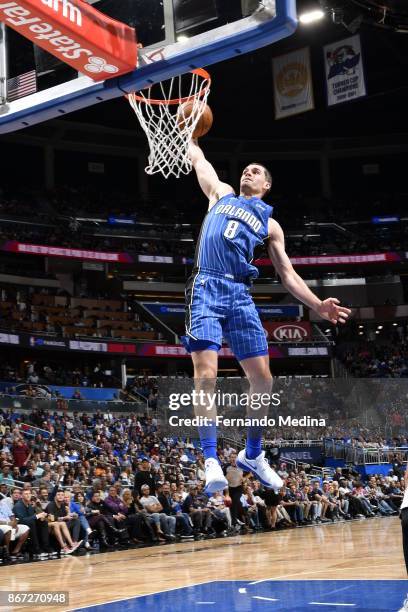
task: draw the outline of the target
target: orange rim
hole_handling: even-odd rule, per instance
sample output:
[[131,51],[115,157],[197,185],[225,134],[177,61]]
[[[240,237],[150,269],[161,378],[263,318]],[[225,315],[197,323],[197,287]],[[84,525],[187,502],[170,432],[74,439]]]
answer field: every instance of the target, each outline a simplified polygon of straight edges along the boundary
[[195,99],[198,97],[203,97],[206,92],[209,88],[211,84],[211,77],[209,73],[205,70],[201,68],[191,70],[191,73],[202,77],[203,79],[208,81],[207,85],[197,93],[187,97],[181,98],[177,98],[168,100],[162,99],[152,99],[144,97],[139,95],[135,92],[125,95],[125,97],[129,100],[130,96],[134,100],[148,104],[155,105],[177,105],[185,103]]

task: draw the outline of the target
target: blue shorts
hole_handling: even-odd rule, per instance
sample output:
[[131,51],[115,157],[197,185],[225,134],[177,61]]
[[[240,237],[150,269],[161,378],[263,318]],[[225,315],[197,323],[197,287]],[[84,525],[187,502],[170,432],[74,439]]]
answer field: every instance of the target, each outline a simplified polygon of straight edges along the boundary
[[186,336],[180,338],[189,353],[206,348],[212,350],[220,350],[224,337],[234,354],[239,361],[252,357],[268,355],[268,346],[265,332],[250,293],[250,287],[245,282],[237,282],[221,276],[217,277],[207,273],[202,272],[190,277],[186,287]]

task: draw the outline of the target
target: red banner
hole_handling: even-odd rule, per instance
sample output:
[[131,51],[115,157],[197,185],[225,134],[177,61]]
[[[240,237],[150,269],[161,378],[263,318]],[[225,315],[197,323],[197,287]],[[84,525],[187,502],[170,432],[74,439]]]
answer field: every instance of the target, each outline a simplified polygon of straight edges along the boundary
[[282,323],[273,323],[265,321],[262,324],[268,334],[268,341],[275,342],[299,342],[311,340],[312,331],[310,322]]
[[15,241],[7,241],[1,248],[1,250],[32,255],[36,255],[56,257],[71,258],[83,260],[89,260],[111,262],[130,263],[133,261],[130,255],[123,253],[108,252],[98,251],[94,251],[64,247],[42,245],[22,243]]
[[97,81],[103,80],[133,71],[137,64],[137,47],[136,34],[134,29],[103,14],[82,0],[19,0],[7,2],[0,2],[0,20],[37,45],[78,71]]
[[[399,254],[394,252],[388,252],[386,253],[352,254],[348,255],[341,254],[337,255],[327,255],[307,256],[291,257],[289,261],[295,266],[336,265],[346,265],[361,264],[378,263],[397,262],[402,260]],[[255,261],[254,264],[258,266],[272,266],[270,259],[264,258]]]

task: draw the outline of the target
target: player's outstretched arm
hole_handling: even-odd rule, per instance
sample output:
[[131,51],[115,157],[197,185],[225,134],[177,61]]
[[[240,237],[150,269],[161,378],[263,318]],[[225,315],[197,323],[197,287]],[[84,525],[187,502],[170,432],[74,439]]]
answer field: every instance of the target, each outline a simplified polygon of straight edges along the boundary
[[312,292],[301,277],[295,271],[285,250],[284,235],[281,226],[274,220],[269,218],[268,229],[268,253],[278,275],[280,276],[282,283],[288,292],[312,309],[321,317],[329,321],[334,324],[346,322],[351,312],[348,308],[341,306],[339,301],[335,298],[328,298],[322,301]]
[[206,159],[202,150],[198,145],[196,140],[191,140],[189,147],[189,156],[195,170],[200,187],[209,200],[209,209],[223,196],[234,192],[233,188],[228,184],[221,182],[215,170],[210,162]]

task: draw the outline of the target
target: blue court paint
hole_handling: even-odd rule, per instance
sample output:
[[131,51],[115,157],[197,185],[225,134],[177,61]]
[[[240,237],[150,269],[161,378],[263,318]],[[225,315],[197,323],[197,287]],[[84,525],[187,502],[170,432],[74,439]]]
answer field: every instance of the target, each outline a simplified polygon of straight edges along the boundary
[[341,611],[378,612],[397,612],[402,606],[408,592],[408,581],[400,580],[328,580],[296,581],[269,580],[262,582],[253,583],[246,581],[217,581],[129,599],[80,609],[95,612],[177,612],[183,610],[193,611],[206,609],[221,612],[283,612],[337,612]]

